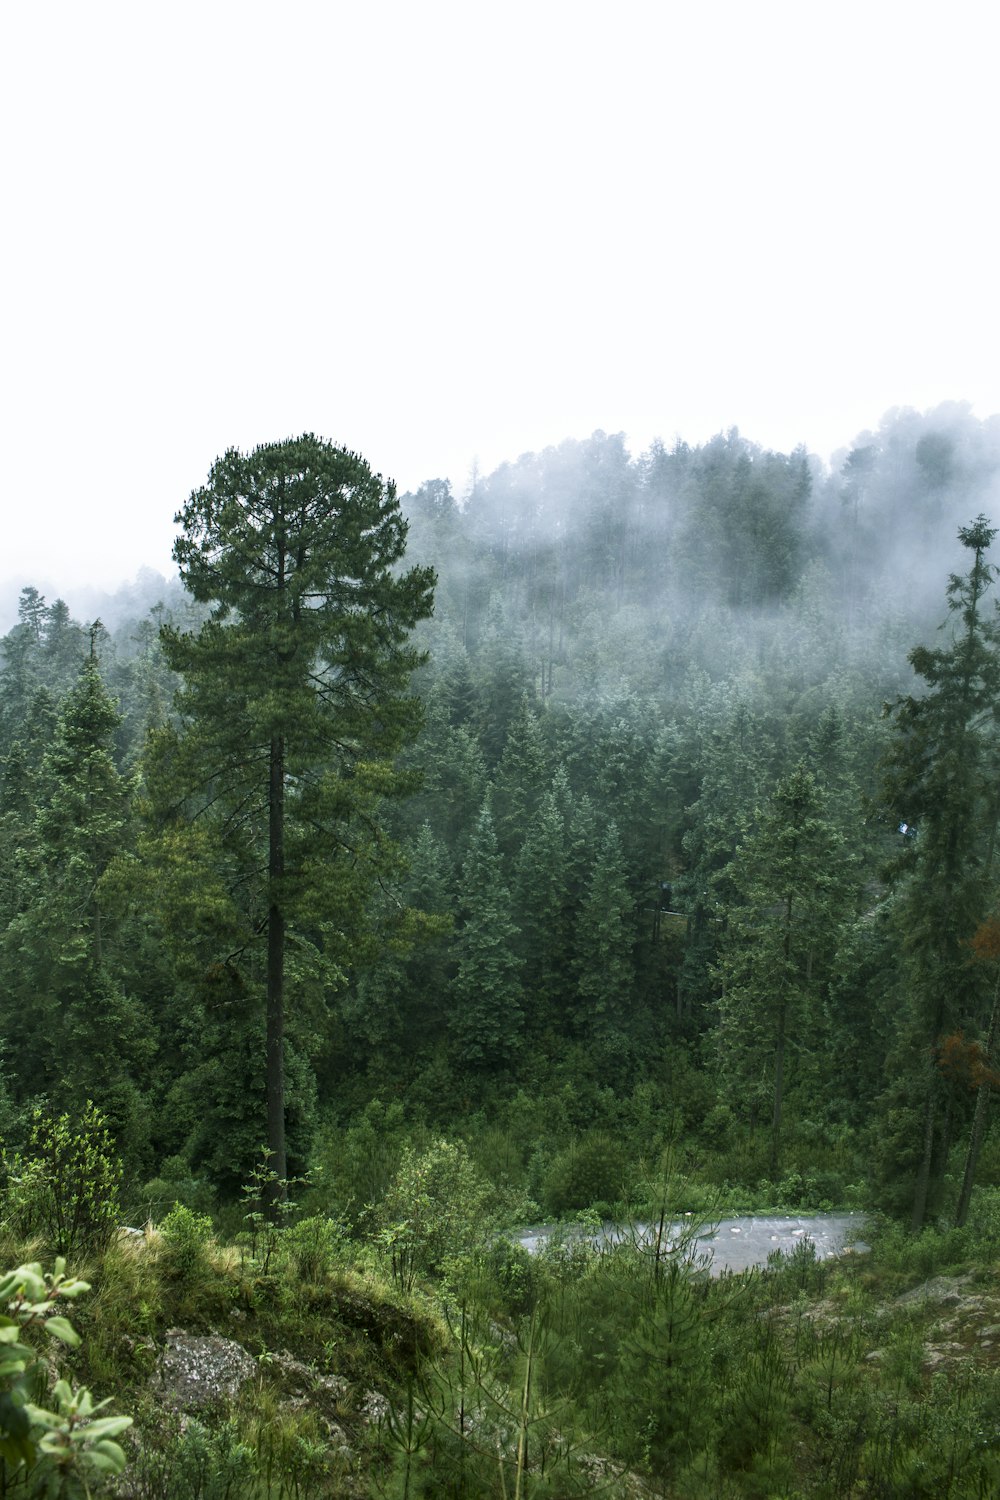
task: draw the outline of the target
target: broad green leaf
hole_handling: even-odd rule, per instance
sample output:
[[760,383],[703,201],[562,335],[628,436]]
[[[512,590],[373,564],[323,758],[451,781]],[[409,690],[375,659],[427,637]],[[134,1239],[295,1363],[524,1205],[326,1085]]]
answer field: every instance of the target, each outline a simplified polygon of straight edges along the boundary
[[87,1439],[112,1437],[124,1431],[133,1424],[133,1417],[121,1415],[99,1419],[87,1423],[84,1429]]
[[80,1343],[80,1337],[67,1319],[59,1314],[46,1319],[45,1326],[46,1332],[71,1347],[77,1347]]
[[48,1431],[61,1430],[65,1420],[62,1415],[40,1407],[32,1403],[26,1403],[25,1409],[33,1426],[44,1428]]
[[59,1287],[59,1293],[61,1297],[73,1299],[91,1290],[91,1284],[83,1280],[75,1280],[66,1282]]
[[127,1462],[125,1453],[119,1445],[109,1439],[103,1439],[88,1450],[85,1456],[88,1462],[103,1472],[119,1474],[123,1471]]

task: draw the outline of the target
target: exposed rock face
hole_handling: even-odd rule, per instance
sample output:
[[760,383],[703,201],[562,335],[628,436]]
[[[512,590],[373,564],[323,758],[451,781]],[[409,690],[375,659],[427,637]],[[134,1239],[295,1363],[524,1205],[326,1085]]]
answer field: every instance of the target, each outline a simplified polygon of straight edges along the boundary
[[[1000,1367],[1000,1301],[995,1282],[985,1284],[970,1272],[959,1275],[937,1275],[869,1312],[862,1324],[876,1327],[903,1309],[922,1336],[922,1369],[927,1373],[967,1366],[992,1369]],[[863,1327],[855,1316],[842,1312],[835,1301],[826,1297],[804,1306],[798,1303],[781,1305],[766,1310],[759,1315],[780,1324],[811,1323],[819,1334],[838,1327]],[[889,1349],[880,1345],[859,1356],[868,1364],[879,1364],[887,1358]]]
[[185,1410],[203,1409],[235,1397],[244,1383],[257,1375],[256,1362],[239,1343],[218,1336],[195,1336],[178,1329],[168,1331],[157,1380],[158,1391],[169,1404]]
[[934,1303],[949,1307],[959,1306],[963,1300],[962,1291],[973,1281],[970,1274],[956,1276],[936,1276],[896,1298],[894,1305],[899,1306],[924,1303]]
[[306,1397],[314,1399],[320,1393],[333,1402],[344,1402],[350,1395],[350,1384],[342,1375],[321,1375],[315,1370],[296,1358],[285,1349],[269,1357],[269,1369],[280,1376],[282,1385],[289,1396],[297,1398]]
[[325,1429],[328,1443],[345,1458],[350,1458],[351,1452],[343,1426],[335,1419],[342,1403],[349,1400],[351,1393],[350,1383],[340,1375],[322,1375],[287,1351],[281,1351],[271,1356],[268,1364],[269,1374],[280,1381],[285,1401],[290,1408],[307,1407],[314,1411]]
[[377,1424],[386,1419],[390,1410],[390,1405],[387,1399],[377,1391],[372,1390],[365,1393],[360,1403],[359,1410],[362,1421],[368,1424]]
[[965,1365],[995,1367],[997,1362],[994,1344],[1000,1325],[996,1321],[1000,1308],[1000,1301],[995,1292],[976,1284],[972,1273],[952,1276],[936,1276],[896,1298],[892,1304],[893,1308],[909,1308],[914,1316],[926,1318],[926,1337],[923,1348],[923,1368],[928,1372]]

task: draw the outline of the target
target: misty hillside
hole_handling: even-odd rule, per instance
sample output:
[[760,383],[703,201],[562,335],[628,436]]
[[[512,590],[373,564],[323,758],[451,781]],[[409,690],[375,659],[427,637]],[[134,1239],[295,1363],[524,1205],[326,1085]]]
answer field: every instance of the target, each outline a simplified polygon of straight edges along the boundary
[[[692,1128],[708,1113],[755,1129],[770,1096],[768,1043],[737,1040],[723,1003],[729,936],[753,896],[739,862],[766,831],[775,795],[799,767],[842,862],[822,953],[810,956],[810,1047],[789,1061],[788,1102],[859,1128],[887,1087],[883,1067],[894,1003],[884,986],[893,963],[887,866],[897,854],[899,809],[886,800],[882,763],[893,732],[882,705],[920,686],[906,658],[917,642],[939,642],[949,573],[965,568],[958,531],[1000,494],[1000,421],[979,422],[957,404],[924,414],[894,413],[840,456],[829,474],[804,453],[765,452],[734,431],[695,448],[679,443],[630,458],[620,436],[601,433],[520,458],[476,480],[460,505],[446,481],[431,480],[400,500],[409,522],[407,565],[429,563],[438,573],[434,614],[415,633],[428,658],[412,679],[423,705],[424,730],[401,757],[412,795],[385,804],[403,864],[370,890],[351,957],[313,981],[309,1027],[296,1031],[296,1149],[304,1158],[325,1098],[352,1112],[375,1095],[405,1087],[413,1108],[437,1111],[462,1092],[492,1110],[545,1069],[577,1086],[576,1124],[599,1123],[655,1075],[674,1080]],[[0,722],[8,783],[7,840],[21,847],[54,794],[52,757],[83,660],[93,648],[116,725],[108,742],[121,783],[117,829],[93,873],[108,887],[101,970],[127,1020],[101,1093],[113,1088],[122,1127],[150,1171],[163,1155],[184,1154],[221,1185],[239,1180],[255,1108],[255,1083],[232,1058],[253,1056],[254,1007],[220,1031],[205,982],[216,946],[241,953],[232,981],[253,987],[253,913],[232,890],[218,914],[222,927],[176,949],[169,912],[123,901],[121,851],[148,858],[145,737],[172,721],[176,680],[162,653],[160,625],[196,626],[205,610],[150,574],[108,605],[97,636],[26,581],[18,625],[3,639]],[[21,853],[10,867],[5,924],[10,1005],[27,987],[55,982],[47,958],[24,959],[41,870]],[[9,1081],[18,1108],[40,1095],[68,1102],[88,1086],[40,1058]],[[507,962],[484,983],[476,934],[502,933]],[[405,945],[391,936],[401,909],[425,913]],[[208,1076],[223,1087],[216,1105],[202,1106]]]
[[[170,1307],[217,1329],[208,1255],[247,1272],[238,1296],[273,1339],[399,1400],[416,1379],[437,1425],[437,1463],[457,1463],[455,1495],[491,1494],[434,1394],[481,1361],[501,1319],[519,1356],[498,1356],[490,1403],[536,1358],[563,1403],[556,1428],[533,1427],[530,1442],[566,1467],[566,1494],[587,1493],[592,1471],[562,1443],[571,1419],[585,1451],[612,1454],[625,1495],[639,1472],[672,1495],[769,1494],[808,1458],[801,1494],[862,1494],[863,1469],[893,1490],[901,1460],[938,1475],[926,1420],[965,1430],[913,1354],[901,1407],[901,1364],[837,1325],[815,1402],[782,1397],[770,1426],[732,1438],[734,1411],[771,1411],[760,1391],[791,1390],[814,1356],[812,1323],[791,1337],[752,1277],[717,1300],[679,1264],[558,1247],[534,1271],[509,1240],[516,1223],[583,1213],[622,1220],[747,1209],[878,1211],[905,1228],[880,1231],[888,1296],[903,1265],[953,1265],[994,1233],[1000,1153],[989,1123],[1000,1021],[1000,621],[997,616],[1000,426],[954,406],[893,414],[825,469],[805,454],[766,452],[735,432],[630,457],[620,436],[598,432],[478,475],[461,503],[441,479],[397,499],[357,456],[307,437],[221,460],[182,512],[179,580],[145,574],[87,619],[25,579],[0,655],[0,1219],[12,1247],[47,1242],[53,1162],[88,1162],[81,1198],[102,1254],[120,1219],[163,1221],[163,1288],[142,1294],[154,1343]],[[862,1282],[825,1277],[802,1255],[766,1283],[788,1297],[830,1284],[861,1306]],[[396,1419],[360,1441],[386,1494],[402,1427]],[[324,465],[354,487],[335,488],[337,527],[309,488]],[[311,1428],[318,1496],[338,1494],[328,1449]],[[361,1321],[318,1337],[308,1307]],[[664,1338],[684,1378],[658,1384]],[[989,1462],[969,1450],[967,1472],[988,1489]],[[213,1224],[241,1247],[209,1250]],[[342,1280],[353,1256],[367,1281]]]
[[764,451],[734,431],[699,448],[659,446],[630,460],[621,436],[599,434],[519,459],[474,482],[461,509],[445,483],[433,480],[402,499],[411,521],[411,552],[435,557],[443,580],[437,613],[461,624],[466,647],[478,640],[491,604],[518,609],[526,650],[548,664],[560,639],[567,667],[573,658],[567,638],[568,610],[578,622],[589,609],[640,610],[689,640],[712,615],[721,627],[740,614],[760,621],[781,611],[837,599],[843,641],[900,610],[914,621],[939,609],[942,569],[959,557],[955,535],[962,520],[990,508],[1000,473],[1000,418],[981,424],[957,404],[926,413],[891,413],[877,433],[862,433],[853,447],[836,456],[831,474],[800,450],[788,456]]

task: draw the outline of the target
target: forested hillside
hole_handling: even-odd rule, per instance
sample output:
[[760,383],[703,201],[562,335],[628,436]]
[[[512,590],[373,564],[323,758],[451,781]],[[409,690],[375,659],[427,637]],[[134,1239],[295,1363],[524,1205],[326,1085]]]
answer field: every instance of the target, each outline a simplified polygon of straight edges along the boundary
[[[767,453],[736,433],[629,456],[620,436],[595,433],[476,476],[462,502],[438,479],[401,498],[410,529],[400,569],[437,571],[433,616],[413,604],[410,668],[423,723],[403,730],[400,674],[374,750],[351,760],[310,729],[300,761],[285,768],[302,884],[284,946],[284,1107],[290,1173],[324,1174],[346,1204],[368,1202],[403,1138],[444,1128],[550,1212],[616,1201],[667,1139],[705,1181],[795,1206],[872,1201],[913,1220],[959,1212],[962,1182],[1000,1180],[986,1128],[1000,947],[993,854],[1000,807],[1000,681],[991,518],[1000,519],[1000,426],[952,407],[890,416],[825,469],[805,453]],[[24,1141],[34,1106],[79,1116],[90,1099],[106,1114],[136,1196],[149,1184],[195,1184],[215,1202],[234,1198],[267,1135],[268,914],[261,904],[266,816],[238,791],[191,800],[191,715],[230,724],[223,752],[235,764],[247,675],[268,669],[237,653],[211,707],[192,642],[219,596],[171,587],[113,626],[79,620],[24,579],[17,625],[3,638],[0,680],[0,1031],[4,1044],[0,1131],[10,1150]]]

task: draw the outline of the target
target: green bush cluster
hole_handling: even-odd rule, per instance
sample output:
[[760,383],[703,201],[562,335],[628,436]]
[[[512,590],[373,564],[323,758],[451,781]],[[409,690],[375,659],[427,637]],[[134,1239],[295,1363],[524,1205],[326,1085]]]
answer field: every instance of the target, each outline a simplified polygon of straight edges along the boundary
[[207,1250],[213,1234],[212,1219],[206,1215],[200,1215],[181,1203],[176,1203],[160,1224],[160,1259],[162,1267],[168,1276],[182,1282],[189,1282],[206,1268]]
[[2,1217],[15,1232],[26,1237],[38,1236],[59,1255],[70,1256],[107,1245],[120,1223],[119,1195],[123,1172],[122,1164],[114,1148],[105,1117],[89,1100],[78,1122],[66,1114],[53,1118],[36,1109],[24,1149],[3,1155],[4,1196]]
[[0,1316],[0,1492],[6,1495],[23,1483],[33,1495],[68,1497],[87,1495],[106,1478],[123,1472],[126,1456],[115,1439],[131,1425],[132,1417],[105,1413],[111,1397],[96,1403],[87,1387],[77,1387],[64,1377],[46,1379],[57,1373],[51,1361],[20,1339],[38,1328],[57,1344],[74,1347],[81,1341],[67,1318],[56,1309],[60,1299],[74,1299],[90,1290],[89,1283],[67,1278],[65,1261],[57,1257],[53,1273],[43,1273],[40,1262],[27,1263],[0,1275]]
[[[961,1362],[945,1376],[927,1374],[924,1330],[910,1309],[891,1306],[899,1275],[934,1274],[951,1264],[958,1244],[940,1233],[923,1235],[918,1254],[889,1232],[871,1263],[818,1261],[810,1245],[774,1259],[767,1271],[706,1280],[673,1256],[654,1258],[640,1241],[602,1248],[570,1240],[536,1258],[531,1268],[531,1297],[508,1308],[498,1329],[495,1310],[473,1301],[451,1317],[449,1354],[422,1367],[414,1390],[404,1394],[383,1434],[391,1459],[383,1493],[396,1496],[585,1496],[599,1491],[619,1500],[639,1492],[697,1500],[845,1499],[865,1495],[979,1500],[998,1491],[1000,1460],[993,1437],[1000,1376],[992,1367]],[[872,1277],[884,1278],[890,1306],[872,1298]]]
[[808,1170],[804,1172],[788,1171],[773,1188],[773,1200],[778,1207],[811,1211],[830,1211],[843,1202],[845,1194],[845,1185],[839,1173],[829,1171]]
[[627,1196],[627,1166],[625,1153],[619,1141],[606,1132],[593,1130],[586,1133],[559,1152],[548,1166],[541,1183],[541,1202],[546,1213],[557,1216],[576,1210],[590,1208],[607,1217]]
[[343,1222],[323,1215],[312,1215],[289,1225],[282,1235],[282,1257],[294,1276],[304,1283],[319,1283],[329,1276],[338,1265],[343,1265],[348,1254],[350,1242],[346,1226]]
[[398,1168],[404,1150],[420,1142],[422,1134],[407,1123],[402,1105],[396,1100],[385,1106],[378,1098],[370,1101],[350,1125],[344,1129],[329,1123],[319,1128],[316,1134],[310,1159],[309,1177],[312,1187],[304,1199],[310,1208],[341,1214],[353,1228],[361,1228],[372,1206],[381,1201]]
[[463,1146],[440,1139],[422,1153],[406,1146],[398,1169],[376,1211],[377,1240],[387,1256],[393,1281],[403,1291],[411,1291],[418,1277],[455,1271],[500,1231],[495,1193],[479,1174]]
[[[891,1303],[898,1292],[944,1270],[965,1269],[994,1250],[1000,1191],[981,1191],[966,1229],[935,1228],[913,1237],[887,1221],[872,1225],[872,1256],[839,1264],[818,1260],[808,1243],[754,1274],[710,1279],[640,1234],[605,1245],[569,1233],[532,1257],[508,1237],[516,1199],[479,1170],[474,1153],[458,1142],[402,1145],[397,1166],[367,1217],[367,1246],[343,1219],[320,1212],[266,1226],[267,1258],[228,1255],[207,1216],[178,1201],[145,1242],[120,1240],[98,1254],[101,1278],[88,1345],[108,1370],[112,1339],[142,1328],[154,1349],[159,1328],[181,1316],[207,1327],[238,1308],[246,1346],[260,1351],[262,1381],[221,1412],[180,1426],[148,1416],[129,1480],[131,1494],[151,1500],[328,1500],[366,1484],[386,1500],[572,1499],[598,1493],[620,1500],[643,1491],[694,1500],[921,1495],[967,1500],[995,1492],[1000,1466],[988,1436],[1000,1380],[989,1368],[960,1364],[943,1380],[927,1374],[923,1314]],[[315,1408],[285,1399],[267,1349],[300,1349],[323,1370],[364,1369],[363,1387],[384,1390],[389,1409],[375,1425],[351,1430],[349,1460],[334,1443]],[[66,1497],[81,1474],[96,1495],[115,1435],[91,1399],[68,1383],[57,1386],[33,1437],[39,1477],[70,1450],[57,1426],[82,1434],[62,1461]],[[652,1217],[674,1224],[693,1193],[677,1169],[687,1154],[678,1147],[665,1150],[646,1171],[633,1166],[634,1194]],[[547,1165],[575,1178],[590,1204],[612,1171],[626,1176],[610,1134],[590,1129],[573,1152],[557,1150]],[[788,1170],[783,1191],[800,1199],[823,1183]],[[503,1182],[525,1170],[523,1155],[511,1146],[510,1162],[495,1173]],[[7,1438],[16,1443],[17,1400],[8,1381]],[[350,1269],[360,1256],[368,1269],[364,1296]]]
[[203,1215],[211,1213],[215,1205],[215,1195],[205,1180],[195,1175],[184,1157],[172,1154],[164,1160],[157,1176],[144,1184],[138,1193],[136,1207],[143,1220],[159,1222],[174,1204],[181,1204]]

